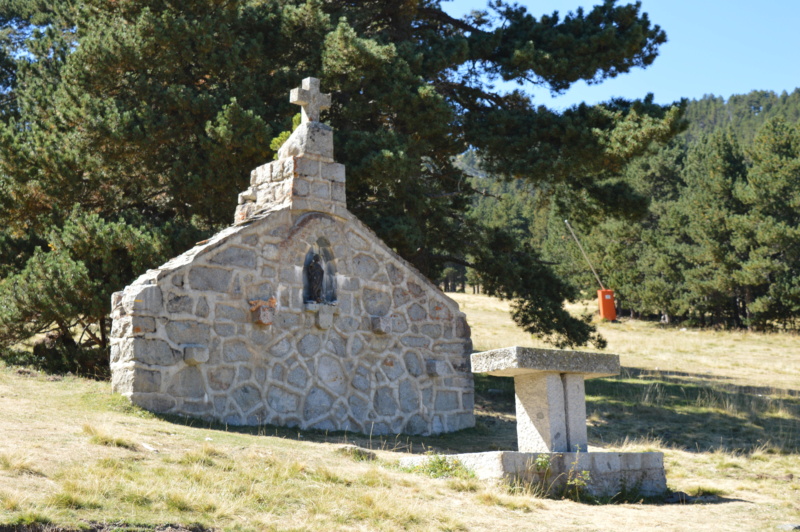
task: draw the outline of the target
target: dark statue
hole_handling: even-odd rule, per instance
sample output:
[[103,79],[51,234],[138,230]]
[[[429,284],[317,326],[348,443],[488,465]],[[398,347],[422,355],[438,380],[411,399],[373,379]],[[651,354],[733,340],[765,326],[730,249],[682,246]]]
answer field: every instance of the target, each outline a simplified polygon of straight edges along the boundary
[[307,274],[309,286],[309,300],[318,303],[324,302],[323,291],[324,270],[321,263],[321,255],[315,254],[307,267]]

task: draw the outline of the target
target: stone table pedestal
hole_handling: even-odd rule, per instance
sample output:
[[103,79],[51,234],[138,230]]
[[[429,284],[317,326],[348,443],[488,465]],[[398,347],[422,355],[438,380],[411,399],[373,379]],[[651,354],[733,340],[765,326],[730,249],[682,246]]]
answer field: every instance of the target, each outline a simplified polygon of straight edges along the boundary
[[537,453],[546,452],[578,452],[587,450],[586,413],[584,379],[616,375],[620,372],[619,357],[615,355],[520,347],[511,347],[471,354],[472,372],[514,378],[515,386],[518,441],[519,452]]

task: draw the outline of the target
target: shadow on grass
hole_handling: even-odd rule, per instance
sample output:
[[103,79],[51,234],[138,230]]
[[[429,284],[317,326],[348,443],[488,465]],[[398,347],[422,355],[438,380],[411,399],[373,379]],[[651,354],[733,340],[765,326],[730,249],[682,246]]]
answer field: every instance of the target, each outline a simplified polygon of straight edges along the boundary
[[620,377],[586,381],[590,444],[622,446],[626,439],[657,439],[665,446],[692,452],[722,451],[748,453],[758,450],[786,454],[800,452],[800,397],[786,390],[736,386],[688,373],[678,375],[643,372],[637,369],[623,368]]
[[[634,368],[623,368],[620,376],[615,378],[593,379],[586,382],[587,407],[590,445],[605,447],[621,447],[632,440],[652,440],[654,444],[696,452],[721,451],[747,453],[758,451],[787,454],[800,452],[800,394],[795,390],[740,386],[721,381],[715,376],[672,372],[668,374],[644,371]],[[478,375],[476,379],[476,419],[491,431],[494,440],[481,450],[516,449],[516,435],[513,379]]]
[[[156,418],[171,423],[200,429],[255,436],[274,437],[306,442],[340,444],[352,444],[366,449],[402,452],[417,454],[435,453],[448,454],[497,450],[502,448],[496,444],[496,436],[486,424],[480,415],[476,415],[477,422],[475,427],[452,433],[433,436],[417,436],[404,434],[394,435],[374,435],[343,431],[327,431],[277,426],[268,424],[253,426],[235,426],[217,422],[170,414],[151,414]],[[512,445],[501,449],[516,450],[516,424],[513,417],[509,420],[502,420],[502,433],[513,434]],[[490,426],[495,424],[489,419]]]
[[[779,390],[754,389],[705,380],[694,374],[668,375],[623,368],[622,374],[615,378],[593,379],[586,382],[589,445],[620,448],[633,441],[653,442],[653,447],[669,447],[692,452],[727,451],[747,454],[757,451],[768,453],[787,454],[800,452],[800,398]],[[517,449],[517,443],[513,379],[478,375],[475,380],[476,396],[475,409],[476,427],[456,432],[434,436],[391,435],[384,436],[338,431],[303,430],[272,425],[236,426],[173,415],[155,415],[169,422],[198,428],[259,436],[271,436],[300,441],[354,444],[369,449],[416,453],[459,453]]]
[[696,384],[700,381],[708,385],[713,385],[714,387],[739,393],[762,395],[800,397],[800,389],[784,389],[771,387],[755,386],[744,386],[731,383],[732,378],[718,375],[659,370],[653,370],[627,367],[623,367],[621,371],[629,376],[651,378],[656,376],[674,382],[679,382],[692,383]]

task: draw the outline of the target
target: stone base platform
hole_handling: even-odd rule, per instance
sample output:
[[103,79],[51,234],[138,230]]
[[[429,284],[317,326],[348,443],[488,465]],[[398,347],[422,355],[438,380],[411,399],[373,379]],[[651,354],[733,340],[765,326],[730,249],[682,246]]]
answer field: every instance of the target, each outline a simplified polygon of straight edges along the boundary
[[[540,485],[551,494],[563,491],[568,479],[588,470],[590,478],[584,492],[596,497],[609,497],[625,491],[634,491],[643,496],[657,496],[665,493],[667,488],[663,460],[663,453],[657,452],[630,453],[600,452],[529,453],[509,451],[488,452],[447,455],[448,459],[457,459],[480,479]],[[430,455],[404,457],[400,462],[401,467],[411,467],[423,464]],[[545,468],[537,469],[537,461],[540,466],[549,462],[549,470]]]

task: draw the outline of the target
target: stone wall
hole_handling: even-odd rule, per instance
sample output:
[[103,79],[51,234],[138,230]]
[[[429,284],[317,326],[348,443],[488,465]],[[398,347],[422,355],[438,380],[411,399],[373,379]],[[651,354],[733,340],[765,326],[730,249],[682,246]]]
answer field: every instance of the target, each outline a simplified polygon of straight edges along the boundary
[[[113,389],[148,410],[217,420],[232,425],[268,424],[380,434],[394,433],[435,434],[473,426],[473,384],[468,357],[471,350],[470,331],[463,314],[453,302],[393,252],[343,207],[327,214],[282,206],[223,232],[141,278],[114,297],[111,360]],[[304,303],[304,268],[310,253],[317,253],[325,246],[334,295],[322,303]],[[254,178],[254,186],[271,179],[263,171]],[[292,168],[302,166],[290,158]]]

